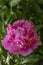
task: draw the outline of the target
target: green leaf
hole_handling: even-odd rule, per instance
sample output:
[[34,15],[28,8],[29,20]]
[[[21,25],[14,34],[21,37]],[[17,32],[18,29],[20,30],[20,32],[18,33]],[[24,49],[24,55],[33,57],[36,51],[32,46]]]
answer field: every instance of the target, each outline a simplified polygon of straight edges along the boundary
[[12,7],[17,5],[21,0],[11,0],[10,5]]
[[33,10],[35,14],[39,15],[41,13],[41,9],[39,5],[34,3],[33,6]]
[[43,25],[38,25],[36,26],[37,30],[38,31],[43,28]]
[[37,0],[38,5],[39,4],[43,4],[43,0]]
[[0,0],[0,5],[6,4],[9,0]]
[[28,63],[29,64],[33,64],[39,60],[39,56],[33,54],[29,56],[24,58],[22,62],[22,64]]

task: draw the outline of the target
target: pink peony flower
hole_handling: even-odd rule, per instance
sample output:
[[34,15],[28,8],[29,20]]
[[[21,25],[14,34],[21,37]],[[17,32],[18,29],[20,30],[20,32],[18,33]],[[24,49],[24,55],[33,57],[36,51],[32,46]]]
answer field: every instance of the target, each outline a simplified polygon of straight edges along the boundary
[[41,44],[40,38],[37,33],[36,29],[34,25],[31,21],[25,20],[18,20],[14,22],[13,25],[8,25],[7,30],[7,34],[2,41],[2,45],[3,45],[5,49],[9,51],[9,53],[14,54],[20,54],[24,56],[26,56],[32,53],[34,49],[36,49],[38,46],[39,45]]

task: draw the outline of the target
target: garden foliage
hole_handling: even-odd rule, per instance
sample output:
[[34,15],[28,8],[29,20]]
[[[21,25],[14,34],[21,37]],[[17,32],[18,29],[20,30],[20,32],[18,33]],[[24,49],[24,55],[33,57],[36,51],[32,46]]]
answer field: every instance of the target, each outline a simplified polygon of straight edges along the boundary
[[[43,0],[0,0],[0,65],[43,65]],[[7,53],[9,52],[5,50],[2,45],[2,40],[6,34],[6,28],[8,24],[13,24],[14,21],[19,20],[21,19],[34,21],[32,22],[35,24],[37,31],[37,32],[41,39],[41,45],[39,46],[38,47],[35,51],[34,49],[34,52],[31,54],[25,57],[20,55],[14,55]]]

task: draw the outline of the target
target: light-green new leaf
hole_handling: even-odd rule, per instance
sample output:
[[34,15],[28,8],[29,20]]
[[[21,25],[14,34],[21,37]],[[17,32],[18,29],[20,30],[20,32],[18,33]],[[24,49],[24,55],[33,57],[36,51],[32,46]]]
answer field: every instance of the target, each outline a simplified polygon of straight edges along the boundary
[[21,0],[11,0],[10,5],[12,7],[17,5]]

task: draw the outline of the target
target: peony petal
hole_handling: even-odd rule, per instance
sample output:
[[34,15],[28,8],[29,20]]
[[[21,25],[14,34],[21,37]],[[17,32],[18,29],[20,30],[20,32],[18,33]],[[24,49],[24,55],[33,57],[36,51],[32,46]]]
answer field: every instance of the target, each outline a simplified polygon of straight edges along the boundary
[[2,44],[6,50],[8,50],[10,45],[9,41],[8,43],[7,40],[3,40],[2,43]]
[[39,46],[34,43],[30,45],[32,46],[31,47],[33,50],[37,48]]
[[11,25],[9,24],[7,28],[7,34],[4,38],[2,42],[2,44],[6,50],[8,50],[9,53],[14,54],[20,54],[24,56],[26,56],[32,53],[34,49],[36,49],[38,46],[39,45],[41,44],[40,38],[37,33],[36,29],[33,23],[29,20],[30,21],[26,20],[18,20],[14,22],[13,25]]
[[27,49],[21,52],[21,55],[26,56],[32,53],[33,52],[32,48],[28,48],[30,49]]
[[9,24],[7,27],[7,33],[11,32],[12,28],[13,27]]

